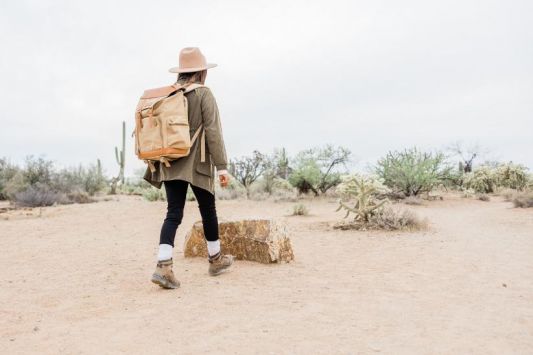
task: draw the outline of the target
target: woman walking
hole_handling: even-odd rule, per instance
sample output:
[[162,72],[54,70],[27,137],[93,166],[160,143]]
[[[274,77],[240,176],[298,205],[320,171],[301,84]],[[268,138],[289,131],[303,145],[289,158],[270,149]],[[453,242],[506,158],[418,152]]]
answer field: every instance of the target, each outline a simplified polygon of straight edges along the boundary
[[164,288],[177,288],[181,284],[176,279],[172,270],[174,241],[177,229],[182,220],[187,191],[189,183],[196,198],[202,218],[204,233],[207,243],[209,267],[208,271],[210,275],[214,276],[218,275],[231,266],[234,260],[233,256],[221,254],[218,232],[218,222],[215,201],[214,181],[216,168],[221,186],[226,187],[230,179],[227,169],[227,159],[218,109],[214,96],[208,88],[204,86],[208,68],[214,68],[217,64],[208,64],[200,50],[194,47],[182,49],[179,56],[179,66],[168,70],[173,73],[178,73],[177,83],[186,87],[185,93],[188,103],[188,113],[190,132],[195,132],[203,124],[206,139],[196,139],[190,150],[189,155],[170,162],[170,168],[158,162],[153,172],[148,168],[143,178],[157,188],[164,184],[168,203],[166,217],[161,228],[159,249],[156,269],[152,277],[151,281]]

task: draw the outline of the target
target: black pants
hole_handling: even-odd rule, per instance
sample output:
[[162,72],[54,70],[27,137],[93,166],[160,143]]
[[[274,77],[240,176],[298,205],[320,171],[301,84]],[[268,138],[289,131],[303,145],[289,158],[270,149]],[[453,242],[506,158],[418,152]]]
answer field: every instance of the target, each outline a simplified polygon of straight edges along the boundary
[[[167,199],[167,214],[161,229],[160,240],[160,244],[169,244],[173,246],[176,233],[178,227],[182,222],[184,207],[186,199],[186,195],[189,183],[181,180],[172,180],[170,181],[164,181]],[[196,198],[202,218],[203,227],[205,236],[208,241],[215,241],[219,239],[218,230],[218,222],[215,203],[215,196],[210,192],[204,189],[198,187],[190,184]]]

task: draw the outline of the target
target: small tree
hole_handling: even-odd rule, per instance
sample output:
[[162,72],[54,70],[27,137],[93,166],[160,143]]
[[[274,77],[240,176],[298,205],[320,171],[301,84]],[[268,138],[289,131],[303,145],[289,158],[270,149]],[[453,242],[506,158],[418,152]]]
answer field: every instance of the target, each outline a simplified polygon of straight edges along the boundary
[[462,173],[467,173],[472,172],[473,168],[473,162],[475,158],[482,154],[482,150],[479,145],[472,145],[466,148],[462,142],[458,141],[450,145],[448,149],[453,155],[458,156],[461,160],[459,164],[459,168]]
[[250,188],[253,183],[260,177],[265,170],[266,166],[265,160],[265,156],[257,150],[253,152],[252,156],[246,156],[236,159],[230,160],[230,172],[235,178],[238,181],[245,187],[246,191],[247,198],[250,198]]
[[345,166],[350,160],[351,153],[347,148],[341,147],[335,147],[331,145],[327,145],[322,148],[315,148],[302,151],[296,157],[294,163],[295,168],[292,172],[289,181],[298,189],[299,193],[305,193],[312,191],[317,197],[319,193],[324,193],[341,182],[340,173],[338,170],[340,166]]
[[416,147],[399,152],[390,152],[383,158],[379,160],[375,169],[377,175],[383,179],[385,185],[402,193],[406,196],[415,196],[424,192],[428,193],[437,186],[443,183],[449,178],[451,169],[445,162],[445,156],[441,153],[434,153],[421,152]]

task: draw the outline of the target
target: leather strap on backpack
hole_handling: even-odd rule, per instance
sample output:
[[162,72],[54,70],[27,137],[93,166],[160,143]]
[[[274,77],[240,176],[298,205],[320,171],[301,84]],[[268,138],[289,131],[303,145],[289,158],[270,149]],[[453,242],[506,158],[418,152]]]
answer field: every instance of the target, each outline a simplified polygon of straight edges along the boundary
[[201,162],[205,162],[205,130],[202,123],[196,131],[191,139],[191,146],[192,146],[198,137],[201,131],[201,133],[202,133],[200,137],[200,148]]

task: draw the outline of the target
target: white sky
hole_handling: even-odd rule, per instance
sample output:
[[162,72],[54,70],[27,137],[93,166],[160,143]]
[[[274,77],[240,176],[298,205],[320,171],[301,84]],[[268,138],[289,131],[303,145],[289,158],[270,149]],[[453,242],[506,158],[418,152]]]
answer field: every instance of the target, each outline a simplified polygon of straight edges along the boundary
[[[272,1],[12,1],[0,3],[0,95],[2,102],[0,117],[0,155],[19,163],[27,154],[44,155],[62,165],[86,164],[101,158],[108,174],[115,174],[114,147],[120,143],[121,120],[126,120],[128,137],[133,128],[133,110],[143,89],[171,84],[176,78],[166,70],[177,63],[177,53],[184,46],[199,46],[210,61],[220,66],[209,71],[207,82],[217,96],[229,158],[249,154],[255,149],[265,152],[284,145],[292,156],[299,150],[328,143],[346,146],[351,149],[360,167],[373,162],[388,151],[415,145],[425,149],[439,149],[457,140],[480,144],[490,152],[485,158],[509,160],[533,167],[533,1],[519,1]],[[133,154],[133,139],[127,138],[127,170],[129,174],[143,165]]]

